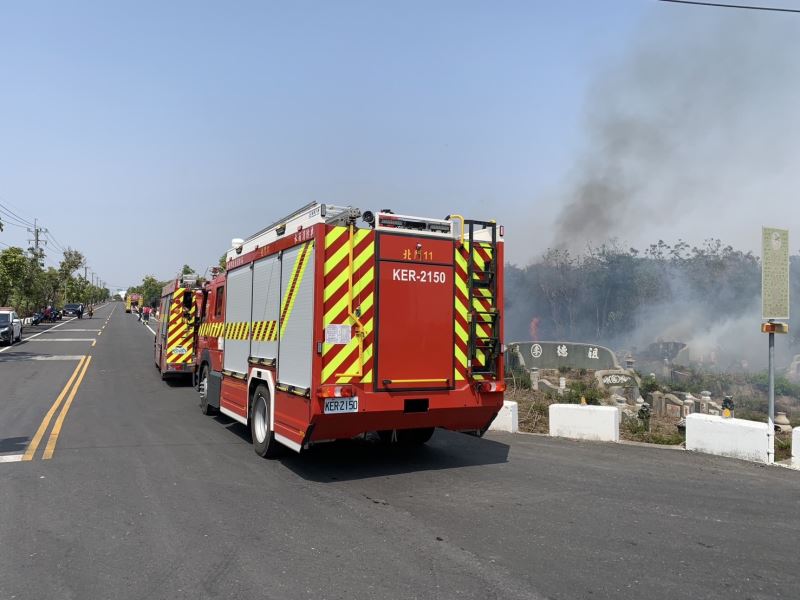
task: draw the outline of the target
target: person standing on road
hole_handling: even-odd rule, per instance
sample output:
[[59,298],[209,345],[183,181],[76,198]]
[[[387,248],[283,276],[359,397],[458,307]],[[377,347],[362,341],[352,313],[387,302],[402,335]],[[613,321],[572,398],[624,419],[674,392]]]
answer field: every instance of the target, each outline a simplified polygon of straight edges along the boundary
[[149,306],[145,306],[143,310],[143,324],[147,325],[149,322],[150,315],[151,309]]
[[142,321],[142,308],[143,307],[139,306],[137,308],[137,314],[138,316],[137,321],[140,322]]
[[77,312],[76,310],[78,319],[82,319],[84,309],[83,304],[80,304],[78,307]]

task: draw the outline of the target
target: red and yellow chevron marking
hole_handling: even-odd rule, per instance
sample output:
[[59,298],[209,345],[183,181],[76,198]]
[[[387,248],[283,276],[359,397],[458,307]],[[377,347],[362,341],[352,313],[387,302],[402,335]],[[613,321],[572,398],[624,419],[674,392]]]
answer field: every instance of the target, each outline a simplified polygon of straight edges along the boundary
[[194,334],[193,330],[196,311],[194,299],[187,315],[183,303],[183,297],[187,289],[179,288],[174,291],[168,317],[166,349],[166,362],[177,364],[191,363],[194,359]]
[[252,339],[255,341],[277,341],[277,321],[273,320],[269,320],[267,321],[258,321],[253,323],[253,335]]
[[250,322],[229,322],[225,324],[225,331],[224,335],[226,339],[233,340],[245,340],[249,339],[250,329]]
[[298,291],[307,267],[310,261],[315,241],[311,240],[303,245],[295,260],[289,282],[282,301],[280,315],[280,335],[283,336],[296,299]]
[[[353,326],[351,342],[344,344],[323,344],[322,370],[321,383],[372,383],[374,367],[373,353],[374,345],[375,237],[374,231],[366,229],[354,229],[353,274],[353,304],[364,327],[363,353],[359,361],[359,342],[355,332],[354,322],[349,315],[349,281],[350,267],[349,260],[350,236],[348,227],[328,227],[325,239],[325,249],[323,307],[323,328],[333,324]],[[363,375],[358,382],[355,377],[339,375],[356,371],[360,365]]]
[[[493,249],[490,242],[475,242],[471,250],[467,242],[456,249],[456,279],[455,324],[456,339],[455,350],[456,365],[455,374],[456,381],[464,380],[473,367],[479,370],[486,370],[488,357],[482,349],[476,347],[472,356],[468,356],[469,352],[469,325],[474,320],[476,343],[492,337],[491,316],[486,313],[493,309],[494,301],[490,290],[486,288],[473,288],[472,306],[469,308],[468,271],[469,251],[473,252],[474,270],[485,271],[491,262]],[[472,279],[479,282],[481,275],[475,272]],[[484,375],[476,374],[473,379],[484,379]]]
[[456,382],[467,380],[469,368],[468,352],[470,312],[467,307],[469,295],[467,283],[468,275],[468,251],[465,244],[456,246],[455,253],[455,282],[456,286],[455,293],[454,315],[455,341],[454,355],[455,361],[454,378]]
[[202,336],[215,337],[220,337],[223,335],[224,327],[224,323],[203,323],[199,329],[198,334]]

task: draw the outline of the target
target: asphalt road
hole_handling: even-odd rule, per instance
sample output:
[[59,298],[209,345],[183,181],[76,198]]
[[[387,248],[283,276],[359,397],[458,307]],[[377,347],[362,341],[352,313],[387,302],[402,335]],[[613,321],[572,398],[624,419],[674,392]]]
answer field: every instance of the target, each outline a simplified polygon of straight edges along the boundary
[[[555,440],[537,436],[490,435],[485,440],[439,431],[426,448],[404,452],[356,442],[324,446],[272,462],[255,456],[245,428],[225,418],[202,416],[192,387],[161,382],[152,360],[152,334],[114,303],[97,311],[94,319],[67,322],[30,341],[0,353],[0,460],[0,503],[0,599],[289,598],[499,598],[797,598],[800,587],[797,546],[800,535],[800,473],[678,451]],[[23,460],[52,405],[73,378],[30,460]],[[53,432],[60,418],[61,428],[53,442]]]

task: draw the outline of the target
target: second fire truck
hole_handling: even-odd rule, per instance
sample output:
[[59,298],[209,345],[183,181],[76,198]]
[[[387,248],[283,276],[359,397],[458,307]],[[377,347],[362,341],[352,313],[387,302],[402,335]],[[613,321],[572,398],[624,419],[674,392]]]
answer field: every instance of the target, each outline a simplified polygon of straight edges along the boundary
[[200,303],[196,355],[196,374],[203,413],[220,412],[250,428],[256,453],[269,458],[285,447],[299,452],[311,444],[376,432],[384,439],[411,444],[427,442],[436,427],[483,434],[501,408],[505,389],[502,357],[503,255],[502,228],[491,221],[475,221],[452,215],[445,219],[425,218],[314,203],[306,206],[244,240],[235,240],[227,255],[226,271],[205,285]]

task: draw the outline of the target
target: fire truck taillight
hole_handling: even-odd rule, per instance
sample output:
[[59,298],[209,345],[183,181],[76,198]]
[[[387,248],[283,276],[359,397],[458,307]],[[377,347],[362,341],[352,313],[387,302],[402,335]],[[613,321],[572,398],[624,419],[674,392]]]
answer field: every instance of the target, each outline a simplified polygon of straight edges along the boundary
[[355,389],[351,386],[321,386],[316,393],[319,398],[332,398],[345,397],[350,398],[355,396]]
[[479,393],[502,392],[506,390],[506,382],[490,381],[485,381],[483,382],[478,382],[476,385],[476,389]]

